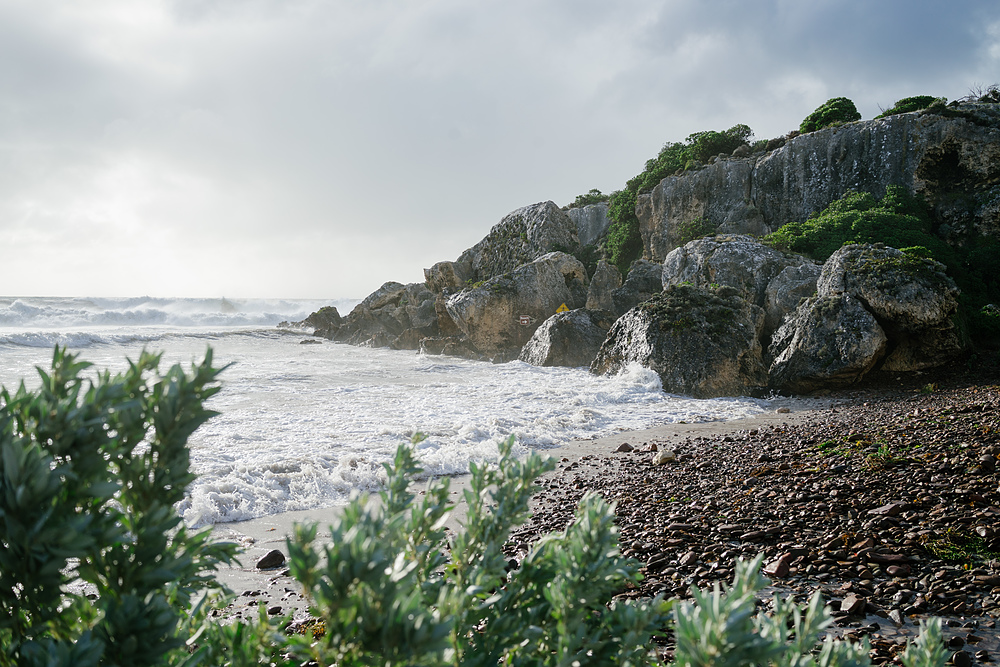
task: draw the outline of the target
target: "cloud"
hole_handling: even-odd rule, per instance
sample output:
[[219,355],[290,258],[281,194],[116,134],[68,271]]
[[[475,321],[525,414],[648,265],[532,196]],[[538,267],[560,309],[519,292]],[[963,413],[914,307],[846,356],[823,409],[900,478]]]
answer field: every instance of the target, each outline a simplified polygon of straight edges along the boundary
[[[423,1],[179,0],[142,3],[99,0],[84,5],[38,0],[3,4],[0,16],[0,242],[16,244],[24,257],[50,257],[73,269],[67,278],[54,269],[45,290],[71,293],[85,277],[90,292],[118,293],[139,283],[111,282],[74,256],[84,248],[92,257],[131,258],[146,252],[175,270],[169,283],[161,270],[143,272],[144,293],[184,289],[207,295],[362,296],[385,280],[421,281],[421,268],[457,255],[482,237],[505,212],[548,198],[562,204],[595,186],[607,192],[622,186],[665,141],[679,141],[692,132],[747,123],[763,138],[785,134],[830,96],[851,96],[866,118],[908,94],[959,96],[996,72],[1000,10],[987,2],[918,2],[677,0]],[[14,293],[42,289],[38,278],[7,281]]]

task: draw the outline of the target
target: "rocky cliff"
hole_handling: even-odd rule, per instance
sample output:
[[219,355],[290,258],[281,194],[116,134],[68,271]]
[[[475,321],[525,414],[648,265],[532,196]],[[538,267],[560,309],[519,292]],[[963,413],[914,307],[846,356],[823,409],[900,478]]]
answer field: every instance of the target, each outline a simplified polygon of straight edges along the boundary
[[869,192],[881,198],[889,184],[899,185],[922,197],[933,207],[942,235],[961,236],[973,230],[992,235],[1000,233],[1000,104],[978,104],[890,116],[872,121],[860,121],[794,137],[772,152],[718,161],[699,170],[665,178],[649,193],[638,196],[637,211],[646,259],[661,261],[684,240],[685,226],[699,219],[718,232],[759,235],[768,233],[789,222],[805,220],[851,190]]
[[[934,234],[955,245],[979,235],[1000,235],[1000,104],[965,104],[853,123],[790,138],[774,150],[750,154],[748,146],[709,165],[666,178],[638,200],[636,209],[646,259],[635,262],[625,280],[614,267],[592,255],[602,245],[609,226],[606,203],[565,210],[550,201],[522,207],[503,217],[485,238],[453,261],[440,262],[425,271],[425,284],[386,283],[345,318],[333,318],[316,332],[337,341],[501,360],[520,357],[532,363],[583,365],[596,355],[592,370],[607,373],[633,361],[658,370],[667,390],[704,396],[755,391],[767,386],[796,392],[852,382],[878,366],[896,371],[920,369],[947,362],[964,353],[967,343],[956,324],[957,290],[936,264],[883,248],[854,250],[823,266],[798,256],[773,250],[744,235],[763,235],[791,221],[803,221],[852,190],[880,196],[893,184],[922,197],[933,208]],[[562,306],[594,310],[561,314],[546,322]],[[689,243],[691,237],[713,230],[718,235]],[[597,343],[608,326],[611,332],[601,347]]]

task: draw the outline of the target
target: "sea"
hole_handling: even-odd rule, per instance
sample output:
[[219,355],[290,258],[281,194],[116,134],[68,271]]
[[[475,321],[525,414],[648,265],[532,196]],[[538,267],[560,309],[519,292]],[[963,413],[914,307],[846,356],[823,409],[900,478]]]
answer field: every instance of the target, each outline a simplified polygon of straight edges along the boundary
[[597,377],[584,368],[541,368],[517,361],[499,364],[396,350],[355,347],[314,338],[308,332],[277,325],[301,320],[322,306],[335,306],[344,316],[358,303],[357,299],[58,298],[0,297],[0,384],[13,391],[22,381],[31,389],[41,384],[36,367],[49,367],[54,346],[63,346],[98,369],[122,370],[145,349],[163,354],[162,372],[177,362],[187,368],[212,348],[215,366],[228,366],[221,376],[222,389],[208,404],[219,413],[189,439],[195,480],[177,509],[191,527],[259,518],[283,512],[344,505],[355,492],[377,490],[386,477],[382,465],[391,459],[398,445],[419,432],[427,435],[416,450],[426,475],[453,475],[467,472],[470,461],[496,461],[498,443],[513,434],[520,456],[531,450],[553,450],[568,440],[594,438],[665,423],[723,420],[747,417],[769,409],[767,400],[740,397],[700,400],[665,393],[655,372],[635,365],[612,377]]

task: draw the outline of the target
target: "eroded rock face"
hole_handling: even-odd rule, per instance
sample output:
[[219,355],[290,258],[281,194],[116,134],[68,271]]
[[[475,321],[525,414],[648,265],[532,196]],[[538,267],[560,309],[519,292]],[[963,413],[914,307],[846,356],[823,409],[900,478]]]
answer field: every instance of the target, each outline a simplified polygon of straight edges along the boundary
[[845,294],[810,297],[804,301],[776,332],[769,351],[773,359],[769,371],[771,385],[778,389],[795,393],[809,392],[820,388],[846,386],[859,380],[880,360],[886,349],[888,339],[876,320],[857,299]]
[[573,252],[580,247],[576,223],[553,202],[549,201],[520,208],[506,215],[490,232],[484,239],[462,254],[457,264],[468,264],[472,271],[471,279],[477,282],[487,280],[512,271],[550,252],[557,251]]
[[763,309],[741,298],[735,288],[708,289],[676,284],[629,311],[614,324],[591,367],[591,372],[607,375],[617,373],[630,363],[638,363],[660,374],[664,391],[702,398],[745,395],[757,392],[767,384],[759,338],[764,318]]
[[817,285],[819,295],[849,294],[862,301],[876,317],[891,324],[892,328],[912,332],[938,325],[957,311],[959,291],[953,280],[947,276],[945,266],[933,260],[916,257],[883,245],[851,244],[836,251],[825,263]]
[[466,262],[445,262],[437,262],[430,269],[424,269],[425,282],[429,290],[437,294],[453,293],[462,290],[466,285],[467,281],[471,279],[473,273],[471,265]]
[[817,296],[802,303],[777,332],[769,349],[771,385],[786,391],[799,392],[854,383],[875,367],[890,371],[910,371],[943,365],[962,354],[967,346],[954,322],[959,291],[940,263],[910,255],[889,247],[865,244],[845,246],[833,254],[823,266],[817,285]]
[[603,202],[585,206],[572,208],[567,211],[567,215],[571,218],[576,225],[579,243],[583,246],[594,243],[605,234],[611,222],[608,216],[608,204]]
[[781,325],[788,314],[793,312],[803,300],[812,296],[816,293],[818,280],[822,270],[822,265],[811,261],[806,261],[802,264],[786,266],[769,282],[765,291],[765,299],[764,306],[766,314],[765,323],[765,330],[773,332]]
[[[585,305],[587,291],[586,272],[582,263],[573,256],[553,251],[507,274],[493,278],[480,287],[466,290],[449,298],[445,306],[452,319],[478,352],[498,360],[514,358],[539,325],[551,316],[564,304],[571,310]],[[520,324],[521,315],[529,318],[529,325]]]
[[932,260],[916,257],[883,245],[853,244],[845,246],[833,254],[824,265],[817,287],[819,296],[846,294],[858,299],[880,324],[889,339],[889,356],[882,367],[889,371],[919,370],[942,365],[962,354],[968,345],[953,321],[957,311],[959,291],[953,280],[946,275],[944,265]]
[[[777,329],[785,315],[797,306],[799,299],[792,295],[811,296],[815,290],[816,280],[820,272],[820,265],[801,256],[787,254],[764,245],[746,235],[720,235],[713,237],[695,240],[670,252],[663,263],[662,282],[664,287],[686,283],[699,287],[726,285],[737,289],[741,296],[766,310],[764,333],[765,338]],[[779,276],[781,280],[770,290],[771,285]]]
[[420,338],[439,335],[438,319],[435,307],[436,295],[420,282],[404,285],[394,282],[387,282],[357,305],[338,327],[326,329],[324,336],[339,342],[374,347],[393,347],[397,349],[418,349]]
[[662,291],[662,266],[655,262],[641,259],[635,261],[630,267],[628,274],[622,286],[611,293],[613,308],[613,312],[620,316],[652,296]]
[[592,310],[584,308],[555,314],[538,327],[519,355],[519,360],[538,366],[562,366],[573,367],[590,366],[604,341],[609,330],[615,320],[615,314],[605,310]]
[[936,215],[958,238],[973,231],[994,236],[1000,229],[1000,104],[963,105],[946,116],[931,110],[854,123],[796,136],[771,152],[740,159],[721,160],[700,170],[665,179],[648,194],[639,196],[636,209],[647,260],[662,261],[684,238],[684,226],[699,218],[720,233],[765,234],[790,221],[802,221],[852,190],[869,192],[880,198],[889,184],[900,185],[928,200]]
[[615,311],[613,292],[622,286],[622,277],[618,267],[602,259],[598,263],[590,283],[587,297],[586,308],[593,310],[600,310]]

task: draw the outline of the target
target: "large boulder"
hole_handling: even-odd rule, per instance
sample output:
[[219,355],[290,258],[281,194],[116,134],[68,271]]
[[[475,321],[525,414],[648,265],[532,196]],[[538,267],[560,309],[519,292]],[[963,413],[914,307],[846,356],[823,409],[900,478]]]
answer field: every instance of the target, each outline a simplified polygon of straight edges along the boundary
[[528,343],[522,348],[519,359],[527,363],[538,366],[547,366],[590,367],[615,320],[615,314],[605,310],[592,310],[584,308],[557,313],[548,319],[537,328]]
[[553,202],[548,201],[520,208],[504,216],[485,238],[462,254],[457,264],[469,264],[472,274],[469,279],[480,282],[508,273],[552,251],[575,252],[580,246],[576,223]]
[[627,277],[621,287],[611,291],[613,311],[620,316],[651,297],[663,291],[662,282],[662,276],[663,270],[660,264],[647,260],[640,259],[634,261],[630,267]]
[[961,355],[966,350],[966,342],[954,321],[958,306],[959,290],[940,263],[878,244],[851,244],[839,249],[825,263],[817,285],[817,293],[821,296],[846,294],[858,299],[879,323],[889,340],[889,355],[882,367],[886,370],[899,371],[916,370],[943,365]]
[[792,313],[804,299],[811,297],[816,293],[818,280],[822,270],[822,264],[805,260],[802,264],[786,266],[769,282],[765,291],[765,332],[774,332],[783,322],[788,314]]
[[608,216],[608,203],[602,202],[585,206],[572,208],[566,211],[571,220],[576,224],[578,239],[581,246],[593,244],[606,234],[611,222]]
[[[571,310],[585,306],[587,292],[586,271],[582,263],[574,257],[562,252],[552,252],[518,268],[512,272],[490,279],[479,287],[468,289],[449,298],[446,304],[447,311],[457,326],[467,337],[477,351],[494,359],[503,360],[514,358],[539,325],[564,305]],[[527,324],[520,323],[523,316]]]
[[438,318],[435,305],[437,296],[421,283],[403,284],[388,281],[357,305],[338,327],[325,329],[323,335],[338,342],[375,347],[393,347],[397,349],[418,349],[421,338],[439,335]]
[[804,301],[776,332],[769,351],[772,361],[769,372],[771,385],[777,389],[794,393],[803,393],[822,388],[844,386],[858,381],[875,366],[885,352],[888,339],[873,315],[866,310],[858,299],[845,294],[810,297]]
[[958,242],[977,234],[997,236],[1000,229],[1000,104],[971,104],[943,110],[933,109],[844,125],[796,136],[772,151],[743,158],[723,159],[703,168],[663,179],[650,193],[639,195],[636,210],[646,258],[660,262],[686,239],[685,226],[697,219],[719,232],[758,235],[769,233],[790,221],[804,221],[854,189],[881,197],[889,184],[898,185],[925,199]]
[[[741,235],[720,235],[713,237],[695,240],[670,252],[662,263],[662,287],[686,283],[701,287],[727,285],[736,289],[744,299],[766,309],[764,335],[767,339],[780,324],[785,315],[799,304],[789,292],[803,296],[810,296],[815,291],[816,281],[820,272],[820,265],[801,256],[784,253],[764,245],[749,236]],[[773,291],[769,290],[770,284],[781,275],[781,282]]]
[[424,269],[425,283],[429,290],[437,294],[449,294],[459,291],[464,288],[473,275],[471,264],[467,262],[456,262],[444,261],[434,264],[430,269]]
[[637,363],[659,373],[664,391],[702,398],[755,394],[767,385],[759,337],[764,318],[764,310],[742,298],[736,289],[726,286],[715,289],[676,285],[652,297],[624,315],[614,324],[591,367],[592,372],[605,375],[617,373],[629,364]]
[[587,297],[586,308],[593,310],[602,310],[615,311],[613,292],[622,286],[622,274],[616,266],[602,259],[598,263],[591,279]]

